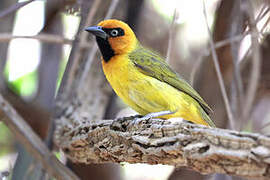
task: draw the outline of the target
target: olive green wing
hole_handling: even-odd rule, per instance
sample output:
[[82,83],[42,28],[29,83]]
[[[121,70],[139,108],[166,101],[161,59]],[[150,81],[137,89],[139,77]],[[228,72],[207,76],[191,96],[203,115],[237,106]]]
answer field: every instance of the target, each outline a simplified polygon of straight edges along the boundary
[[141,47],[138,47],[136,50],[129,54],[129,57],[131,60],[140,71],[145,74],[149,76],[153,77],[170,85],[183,92],[184,92],[194,98],[201,106],[208,115],[212,110],[201,97],[182,77],[172,70],[166,62],[158,55],[152,52]]

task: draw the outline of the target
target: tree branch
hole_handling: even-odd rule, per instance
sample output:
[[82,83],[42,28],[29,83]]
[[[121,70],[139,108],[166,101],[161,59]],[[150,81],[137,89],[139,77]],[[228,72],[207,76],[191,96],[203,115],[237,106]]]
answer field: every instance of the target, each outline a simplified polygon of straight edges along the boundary
[[[261,61],[260,47],[258,39],[258,37],[252,36],[251,40],[252,42],[251,46],[253,51],[252,56],[253,59],[252,64],[252,68],[250,73],[249,82],[247,89],[246,95],[246,99],[244,103],[243,109],[243,113],[242,118],[246,120],[249,116],[252,109],[253,103],[255,99],[257,88],[259,81],[260,77]],[[256,26],[256,22],[253,14],[254,12],[251,1],[246,1],[244,5],[246,6],[247,12],[249,15],[249,20],[251,32],[257,35],[258,35],[258,30]]]
[[222,95],[226,110],[230,124],[230,125],[233,130],[235,127],[235,122],[234,118],[229,101],[225,86],[222,74],[220,68],[217,54],[214,46],[214,42],[213,40],[211,31],[209,27],[207,19],[207,15],[205,5],[205,1],[203,1],[203,11],[208,32],[209,36],[209,41],[211,49],[211,51],[213,59],[214,66],[217,74],[218,80],[219,85],[221,90]]
[[[96,43],[92,48],[90,52],[86,63],[79,81],[78,89],[82,88],[86,79],[87,76],[90,68],[91,68],[92,63],[96,54],[97,50],[98,49]],[[116,8],[119,1],[120,0],[112,0],[108,10],[106,14],[104,19],[107,19],[111,18],[112,15]],[[88,23],[86,23],[86,26],[90,26],[92,24],[90,24],[93,18],[91,14],[92,14],[90,10],[88,19],[89,19]],[[82,34],[82,41],[84,38],[84,42],[88,34],[85,30]],[[96,6],[91,7],[96,9],[98,9],[94,7]],[[100,3],[99,1],[98,4]]]
[[55,156],[51,153],[43,143],[39,137],[35,134],[31,128],[23,119],[14,109],[3,97],[0,93],[0,109],[5,113],[8,118],[2,118],[3,121],[9,128],[14,134],[14,135],[24,146],[38,161],[40,161],[43,167],[46,168],[47,172],[52,176],[56,177],[58,179],[78,179],[76,175],[74,174],[58,161]]
[[171,25],[169,29],[169,38],[167,51],[166,60],[166,61],[169,65],[171,63],[169,62],[171,57],[171,54],[173,43],[176,38],[175,39],[176,35],[175,36],[176,32],[176,28],[177,22],[176,22],[179,17],[179,14],[176,8],[175,7],[173,18]]
[[35,0],[28,0],[30,1],[23,2],[19,2],[9,7],[0,13],[0,18],[2,18],[14,12],[30,3],[34,1]]
[[66,154],[72,161],[90,164],[91,163],[100,163],[113,162],[117,163],[124,162],[134,163],[165,164],[179,167],[185,166],[204,174],[215,173],[224,173],[230,175],[261,179],[270,179],[270,138],[264,135],[212,128],[185,122],[181,119],[167,120],[154,119],[145,121],[139,125],[135,125],[131,122],[134,117],[114,120],[102,120],[91,124],[91,120],[76,113],[76,108],[68,108],[64,117],[58,120],[58,124],[55,136],[55,142]]
[[[63,36],[51,34],[43,33],[38,35],[30,36],[26,36],[14,35],[11,33],[0,33],[0,42],[8,42],[13,39],[23,38],[28,39],[36,39],[45,42],[49,43],[64,44],[69,44],[71,45],[73,40],[71,39],[64,38]],[[87,48],[91,47],[87,44],[83,44],[83,47]]]

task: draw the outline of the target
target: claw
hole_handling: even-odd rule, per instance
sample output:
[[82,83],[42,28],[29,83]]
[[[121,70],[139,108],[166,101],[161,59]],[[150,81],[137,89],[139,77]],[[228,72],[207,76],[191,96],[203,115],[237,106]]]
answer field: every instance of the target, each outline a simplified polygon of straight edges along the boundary
[[132,121],[132,125],[139,125],[141,122],[151,119],[151,117],[148,117],[144,116],[140,118],[136,118]]
[[139,125],[142,121],[146,121],[156,117],[167,115],[172,114],[173,114],[177,111],[171,111],[167,110],[169,111],[163,111],[150,113],[145,115],[145,116],[137,118],[134,119],[131,124],[134,125]]

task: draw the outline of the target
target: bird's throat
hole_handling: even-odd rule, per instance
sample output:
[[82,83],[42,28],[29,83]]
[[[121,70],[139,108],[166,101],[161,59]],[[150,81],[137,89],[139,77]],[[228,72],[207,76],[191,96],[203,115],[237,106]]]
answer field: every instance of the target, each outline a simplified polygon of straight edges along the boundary
[[100,37],[96,37],[96,40],[101,53],[105,62],[108,62],[115,54],[115,52],[114,51],[109,43],[108,39],[104,39]]

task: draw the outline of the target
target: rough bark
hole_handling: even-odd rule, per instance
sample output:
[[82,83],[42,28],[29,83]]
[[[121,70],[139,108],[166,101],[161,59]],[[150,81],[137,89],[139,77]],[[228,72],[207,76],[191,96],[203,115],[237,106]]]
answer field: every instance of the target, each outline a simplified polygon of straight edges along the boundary
[[66,116],[58,120],[55,138],[55,142],[66,154],[72,161],[83,163],[104,163],[111,162],[118,163],[123,162],[136,163],[163,164],[172,165],[177,167],[184,166],[197,171],[203,174],[216,173],[224,173],[230,175],[261,179],[270,179],[270,173],[269,169],[270,161],[270,138],[264,135],[233,131],[213,128],[187,123],[178,119],[170,120],[160,120],[156,119],[144,121],[140,124],[134,125],[131,118],[112,120],[102,120],[91,124],[91,120],[76,113],[77,109],[73,107],[68,107],[65,113]]

